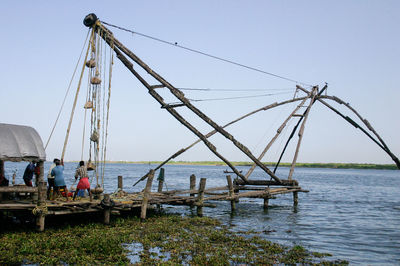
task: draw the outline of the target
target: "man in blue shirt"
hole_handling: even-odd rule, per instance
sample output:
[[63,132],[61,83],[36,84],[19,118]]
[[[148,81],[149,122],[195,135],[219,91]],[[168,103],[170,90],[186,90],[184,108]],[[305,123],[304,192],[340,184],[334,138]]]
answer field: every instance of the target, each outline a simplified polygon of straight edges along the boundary
[[30,162],[26,168],[24,172],[23,179],[26,185],[32,187],[32,182],[35,166],[33,162]]
[[63,174],[64,168],[64,166],[63,161],[57,160],[55,162],[56,166],[51,170],[51,176],[54,176],[55,190],[55,191],[58,195],[62,194],[60,193],[60,189],[64,189],[66,200],[69,201],[68,196],[68,190],[65,183]]

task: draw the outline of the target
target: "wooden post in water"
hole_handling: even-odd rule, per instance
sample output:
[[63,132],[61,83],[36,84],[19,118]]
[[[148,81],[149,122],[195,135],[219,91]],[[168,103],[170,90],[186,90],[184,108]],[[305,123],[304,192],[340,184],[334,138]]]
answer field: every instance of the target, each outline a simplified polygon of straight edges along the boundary
[[103,200],[105,204],[105,205],[109,205],[107,206],[105,206],[104,213],[104,223],[108,225],[109,223],[110,225],[110,218],[111,212],[111,208],[109,208],[110,203],[111,203],[110,195],[108,194],[104,194],[104,198]]
[[204,192],[206,184],[206,178],[201,178],[200,180],[198,193],[197,202],[197,215],[201,217],[203,216],[203,208]]
[[41,161],[37,164],[39,164],[40,172],[37,182],[38,182],[38,197],[36,210],[38,211],[36,215],[36,227],[39,232],[44,231],[45,223],[45,218],[47,207],[46,209],[47,189],[47,184],[44,180],[44,165],[43,161]]
[[123,190],[123,177],[122,176],[118,176],[118,188],[119,190]]
[[[190,177],[190,190],[194,190],[195,189],[196,181],[196,177],[193,173]],[[192,193],[192,194],[189,195],[192,197],[193,197],[196,195]]]
[[269,198],[268,197],[264,197],[264,202],[263,207],[264,209],[268,209],[269,202]]
[[[233,197],[234,196],[234,192],[232,180],[230,175],[227,175],[226,177],[228,185],[229,193],[229,197]],[[231,204],[231,211],[234,211],[236,208],[235,203],[235,199],[232,199],[230,200]]]
[[142,203],[141,208],[141,217],[140,215],[141,220],[142,220],[146,219],[147,209],[148,202],[150,194],[152,182],[153,182],[154,175],[154,171],[155,170],[151,169],[148,176],[146,185],[144,191]]
[[293,205],[296,206],[298,205],[298,192],[293,192]]
[[165,176],[165,172],[164,168],[161,168],[159,174],[158,178],[159,184],[158,182],[158,187],[157,191],[160,192],[162,192],[164,181]]
[[[263,207],[264,209],[268,209],[269,203],[269,196],[268,195],[264,197],[264,202]],[[266,190],[269,191],[269,187],[267,187]]]

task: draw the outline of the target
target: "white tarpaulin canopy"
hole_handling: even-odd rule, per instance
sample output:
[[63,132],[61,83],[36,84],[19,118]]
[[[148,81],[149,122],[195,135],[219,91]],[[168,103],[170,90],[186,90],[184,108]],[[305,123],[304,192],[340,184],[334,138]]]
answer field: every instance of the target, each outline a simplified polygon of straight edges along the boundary
[[25,126],[8,124],[4,124],[0,123],[0,160],[9,161],[28,161],[37,160],[44,161],[46,160],[46,156],[42,141],[39,135],[36,130],[31,127]]

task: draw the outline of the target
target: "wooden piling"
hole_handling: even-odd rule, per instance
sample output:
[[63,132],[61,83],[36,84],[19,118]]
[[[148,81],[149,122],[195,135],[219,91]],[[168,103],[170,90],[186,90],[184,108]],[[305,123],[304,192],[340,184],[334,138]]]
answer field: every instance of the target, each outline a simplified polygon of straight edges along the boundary
[[298,192],[293,192],[293,205],[296,206],[298,205]]
[[106,206],[104,210],[104,224],[110,224],[110,218],[111,212],[111,208],[108,207],[111,203],[110,195],[108,194],[104,194],[104,196],[103,200]]
[[[190,190],[194,190],[195,189],[196,181],[196,177],[193,173],[190,177]],[[190,194],[191,197],[193,197],[196,195],[194,194]]]
[[264,197],[264,202],[263,207],[264,209],[268,209],[269,201],[269,197]]
[[203,216],[203,208],[204,192],[206,184],[206,178],[201,178],[200,180],[198,193],[197,200],[197,215],[201,217]]
[[118,188],[119,190],[123,190],[123,177],[122,176],[118,176]]
[[47,188],[47,183],[43,181],[39,181],[38,186],[38,196],[37,205],[35,209],[37,211],[33,213],[36,215],[36,229],[41,232],[44,231],[45,225],[45,217],[47,208],[46,208]]
[[232,180],[230,175],[227,175],[226,177],[228,185],[229,193],[229,197],[233,199],[230,200],[231,204],[231,211],[234,211],[236,208],[235,199],[233,198],[234,196],[234,190]]
[[150,194],[152,182],[153,182],[154,174],[154,169],[150,170],[147,180],[146,186],[145,186],[143,198],[141,208],[141,217],[140,215],[141,220],[142,220],[146,219],[147,209],[148,202]]

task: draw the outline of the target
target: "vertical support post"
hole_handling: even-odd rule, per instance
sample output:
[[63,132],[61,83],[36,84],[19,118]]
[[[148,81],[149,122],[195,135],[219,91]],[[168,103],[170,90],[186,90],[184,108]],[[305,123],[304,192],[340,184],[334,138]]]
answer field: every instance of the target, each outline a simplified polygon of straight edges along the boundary
[[264,209],[268,209],[269,203],[269,198],[268,197],[264,197],[264,202],[263,207]]
[[144,191],[144,192],[141,209],[141,217],[140,215],[141,220],[142,220],[146,219],[147,209],[148,202],[152,184],[154,176],[154,171],[155,170],[151,169],[148,176],[146,185]]
[[119,190],[123,190],[123,177],[122,176],[118,176],[118,188]]
[[[196,177],[193,173],[190,177],[190,190],[194,190],[196,185]],[[196,195],[192,193],[192,194],[189,195],[192,197],[193,197]]]
[[158,178],[159,184],[158,182],[158,187],[157,191],[160,192],[162,192],[162,190],[164,182],[165,176],[165,172],[164,168],[161,168],[159,174]]
[[233,185],[232,180],[230,175],[227,175],[226,177],[228,185],[229,193],[229,197],[233,199],[230,200],[231,204],[231,211],[234,211],[236,208],[235,204],[235,200],[232,197],[235,195]]
[[157,190],[158,192],[162,192],[164,180],[160,179],[158,185],[158,189]]
[[206,184],[206,178],[201,178],[200,180],[198,193],[197,202],[197,215],[201,217],[203,216],[203,208],[204,192]]
[[293,192],[293,205],[296,206],[298,205],[298,192]]
[[268,209],[269,205],[269,197],[270,199],[269,195],[269,187],[267,187],[266,190],[268,192],[268,196],[267,194],[264,198],[263,208],[265,209]]
[[[44,231],[45,223],[45,214],[44,207],[46,206],[47,190],[47,183],[43,181],[42,177],[42,181],[39,181],[38,186],[38,197],[37,206],[38,212],[36,218],[36,229],[41,232]],[[42,164],[43,167],[43,161],[41,164]],[[42,171],[42,166],[41,169]]]
[[107,207],[110,205],[110,195],[108,194],[104,194],[104,196],[103,200],[106,206],[106,208],[104,210],[104,224],[110,224],[111,208]]

